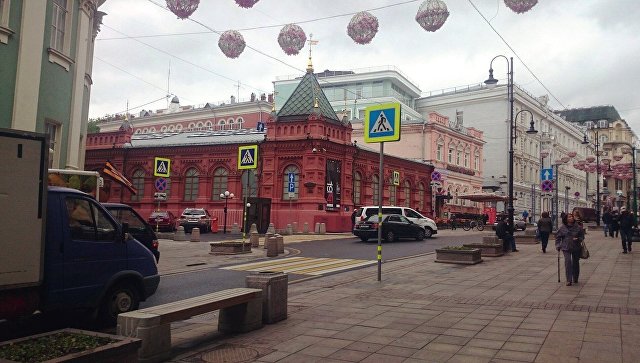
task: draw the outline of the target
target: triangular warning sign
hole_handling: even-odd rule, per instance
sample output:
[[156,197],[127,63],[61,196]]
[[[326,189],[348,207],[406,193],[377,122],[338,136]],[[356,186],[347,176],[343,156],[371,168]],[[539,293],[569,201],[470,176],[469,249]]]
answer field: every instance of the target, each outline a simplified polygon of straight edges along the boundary
[[393,132],[393,129],[386,116],[382,110],[374,123],[373,127],[370,132],[370,134],[380,133],[385,132]]
[[157,173],[167,174],[167,166],[165,162],[162,161],[158,164],[157,169]]
[[244,165],[252,165],[254,162],[254,160],[250,150],[246,150],[241,160],[241,163]]

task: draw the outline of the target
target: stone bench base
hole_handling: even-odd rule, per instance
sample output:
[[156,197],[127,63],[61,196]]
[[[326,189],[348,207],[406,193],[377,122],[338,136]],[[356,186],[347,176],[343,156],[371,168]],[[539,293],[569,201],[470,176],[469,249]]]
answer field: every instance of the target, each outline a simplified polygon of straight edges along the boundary
[[252,245],[250,241],[244,242],[230,242],[210,242],[210,254],[215,255],[228,255],[241,254],[252,253],[251,249]]
[[480,249],[462,250],[436,249],[436,258],[435,262],[443,263],[462,264],[472,265],[482,262],[481,253]]
[[463,246],[471,248],[475,248],[480,249],[482,257],[498,257],[504,255],[503,247],[502,243],[498,244],[498,243],[493,244],[485,243],[473,243],[471,244],[464,244]]

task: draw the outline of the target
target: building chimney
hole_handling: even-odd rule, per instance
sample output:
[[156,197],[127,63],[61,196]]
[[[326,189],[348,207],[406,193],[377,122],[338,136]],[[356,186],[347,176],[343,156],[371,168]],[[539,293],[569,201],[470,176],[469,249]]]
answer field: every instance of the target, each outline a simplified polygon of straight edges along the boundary
[[230,98],[230,102],[231,104],[235,104],[236,103],[236,99],[235,96],[232,95]]

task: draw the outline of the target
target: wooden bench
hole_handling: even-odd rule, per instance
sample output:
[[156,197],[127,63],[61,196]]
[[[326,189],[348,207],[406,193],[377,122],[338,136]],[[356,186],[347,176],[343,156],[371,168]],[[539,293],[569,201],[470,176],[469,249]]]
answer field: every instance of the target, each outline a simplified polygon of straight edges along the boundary
[[163,361],[171,354],[171,332],[170,323],[220,309],[218,327],[219,331],[225,333],[242,333],[257,329],[262,327],[262,290],[251,288],[234,288],[192,298],[125,313],[118,315],[117,334],[124,336],[142,339],[142,345],[138,353],[139,362],[156,362]]

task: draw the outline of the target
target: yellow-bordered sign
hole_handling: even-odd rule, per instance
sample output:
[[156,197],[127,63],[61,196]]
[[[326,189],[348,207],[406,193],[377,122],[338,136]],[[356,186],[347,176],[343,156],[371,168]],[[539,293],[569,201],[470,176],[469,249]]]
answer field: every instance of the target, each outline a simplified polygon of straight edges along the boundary
[[400,184],[400,172],[398,171],[393,171],[393,185],[395,186],[399,186]]
[[367,107],[365,110],[364,129],[364,140],[368,143],[372,143],[394,141],[400,141],[401,108],[400,103],[388,103]]
[[154,162],[154,176],[163,177],[170,177],[170,163],[171,163],[170,159],[166,158],[155,157]]
[[250,145],[246,146],[239,146],[238,153],[238,170],[249,169],[256,169],[258,161],[258,145]]

